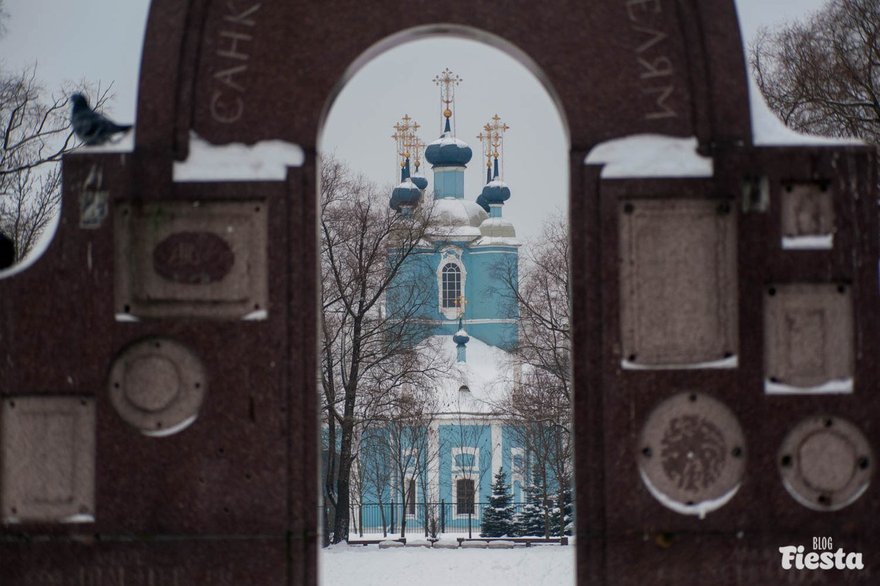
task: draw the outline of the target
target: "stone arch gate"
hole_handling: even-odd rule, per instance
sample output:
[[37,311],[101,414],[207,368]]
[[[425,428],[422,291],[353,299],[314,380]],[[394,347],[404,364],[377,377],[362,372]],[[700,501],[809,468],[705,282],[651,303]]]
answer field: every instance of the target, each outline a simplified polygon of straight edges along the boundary
[[[0,280],[0,471],[0,583],[13,585],[206,584],[314,584],[318,541],[316,382],[317,273],[315,147],[323,110],[350,64],[381,40],[400,31],[441,23],[486,31],[520,48],[554,91],[570,132],[571,221],[573,243],[579,584],[769,584],[809,578],[816,583],[871,583],[878,552],[877,530],[866,522],[880,513],[873,473],[880,406],[875,396],[878,342],[876,168],[869,149],[850,145],[755,146],[741,44],[733,1],[635,0],[507,6],[452,0],[442,3],[155,0],[151,9],[144,48],[135,147],[130,154],[85,151],[65,158],[62,221],[50,249],[33,267]],[[175,166],[189,156],[192,133],[213,144],[279,139],[300,145],[305,159],[279,178],[254,181],[175,181]],[[802,545],[811,552],[813,537],[827,537],[849,552],[863,552],[866,568],[792,577],[781,567],[779,546]],[[666,135],[623,144],[625,155],[664,148],[659,169],[601,147],[585,166],[586,154],[607,140],[642,134]]]

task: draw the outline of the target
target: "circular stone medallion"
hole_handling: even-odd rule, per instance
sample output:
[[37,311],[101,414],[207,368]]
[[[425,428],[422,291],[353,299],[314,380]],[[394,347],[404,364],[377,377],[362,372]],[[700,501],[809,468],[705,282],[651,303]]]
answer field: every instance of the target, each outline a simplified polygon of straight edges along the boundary
[[869,486],[873,457],[868,441],[858,428],[848,421],[833,416],[816,416],[803,420],[794,427],[785,438],[780,449],[777,461],[784,485],[793,498],[805,507],[821,511],[834,511],[845,507],[860,497]]
[[643,427],[637,454],[642,479],[651,494],[665,506],[679,513],[701,516],[726,504],[735,494],[743,478],[746,456],[745,442],[741,427],[733,413],[723,404],[710,396],[699,393],[681,393],[664,400],[649,415]]
[[109,390],[112,403],[122,418],[145,434],[153,436],[166,436],[180,431],[196,420],[205,392],[205,374],[202,364],[191,351],[179,343],[168,339],[152,338],[135,343],[118,356],[112,367],[109,383]]

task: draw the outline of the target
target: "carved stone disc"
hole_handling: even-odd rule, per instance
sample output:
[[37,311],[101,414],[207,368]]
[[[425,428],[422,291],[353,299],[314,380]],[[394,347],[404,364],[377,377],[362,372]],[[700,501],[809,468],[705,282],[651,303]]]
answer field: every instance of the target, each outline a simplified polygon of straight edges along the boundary
[[205,393],[206,379],[202,364],[191,351],[179,343],[168,339],[152,338],[134,344],[124,351],[114,362],[109,381],[109,389],[112,403],[122,418],[145,434],[156,436],[170,435],[185,428],[196,419]]
[[724,404],[710,396],[699,393],[679,393],[660,403],[648,417],[643,427],[637,452],[642,480],[653,496],[666,506],[679,513],[700,515],[723,506],[733,497],[743,478],[746,456],[745,440],[737,418]]
[[844,508],[859,498],[868,487],[873,463],[872,452],[866,438],[856,426],[845,420],[830,416],[817,416],[802,420],[791,430],[782,443],[778,456],[778,463],[784,486],[796,501],[808,508],[821,511],[832,511]]

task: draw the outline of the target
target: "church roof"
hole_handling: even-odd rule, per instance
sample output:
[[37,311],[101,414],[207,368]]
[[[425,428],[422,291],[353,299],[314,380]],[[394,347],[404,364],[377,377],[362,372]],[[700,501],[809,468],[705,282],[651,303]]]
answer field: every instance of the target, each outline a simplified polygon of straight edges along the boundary
[[468,200],[453,198],[442,198],[434,201],[434,216],[437,226],[437,236],[456,236],[477,237],[481,236],[480,227],[484,220],[488,219],[488,214],[477,204]]
[[480,226],[480,232],[485,237],[500,237],[515,240],[516,234],[513,224],[507,219],[500,217],[490,217],[482,222]]
[[508,352],[488,344],[478,338],[471,336],[466,348],[466,362],[457,362],[457,348],[452,335],[438,335],[427,338],[423,343],[423,347],[428,351],[439,353],[440,357],[450,365],[449,373],[436,382],[437,402],[440,418],[449,417],[458,417],[459,413],[478,415],[491,415],[498,412],[498,405],[512,391],[514,380],[513,356]]

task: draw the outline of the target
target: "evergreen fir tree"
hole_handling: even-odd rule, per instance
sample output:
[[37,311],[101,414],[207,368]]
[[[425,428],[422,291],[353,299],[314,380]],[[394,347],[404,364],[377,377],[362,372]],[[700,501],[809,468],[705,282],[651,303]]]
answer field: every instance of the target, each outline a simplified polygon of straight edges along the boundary
[[481,537],[497,537],[514,535],[514,508],[512,503],[513,497],[510,491],[510,487],[506,481],[506,475],[502,468],[495,476],[492,493],[489,499],[489,504],[483,512]]
[[532,536],[545,537],[546,514],[547,512],[544,500],[544,486],[531,483],[525,488],[526,498],[526,503],[516,519],[516,534],[522,536]]
[[556,508],[557,512],[555,526],[553,532],[556,535],[572,535],[574,526],[574,514],[572,492],[570,485],[566,484],[561,494],[561,499]]

